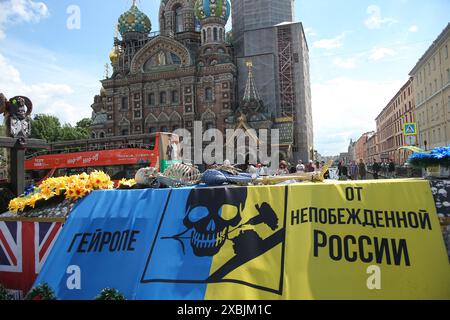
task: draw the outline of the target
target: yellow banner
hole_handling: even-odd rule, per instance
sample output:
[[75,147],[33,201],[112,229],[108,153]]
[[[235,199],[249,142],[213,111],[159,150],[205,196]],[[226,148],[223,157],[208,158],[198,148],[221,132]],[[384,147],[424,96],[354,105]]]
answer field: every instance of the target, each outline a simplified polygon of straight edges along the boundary
[[[241,225],[229,230],[228,238],[219,253],[214,256],[204,299],[450,299],[450,267],[431,191],[427,181],[419,180],[374,181],[346,182],[317,184],[307,183],[285,186],[247,188],[247,197],[241,213]],[[228,213],[225,207],[221,215],[226,218]]]

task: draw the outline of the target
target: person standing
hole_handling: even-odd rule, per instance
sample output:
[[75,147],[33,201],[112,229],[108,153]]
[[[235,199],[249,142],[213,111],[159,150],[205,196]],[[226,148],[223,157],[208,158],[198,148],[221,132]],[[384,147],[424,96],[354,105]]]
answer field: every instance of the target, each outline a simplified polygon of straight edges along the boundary
[[298,162],[298,166],[297,164],[296,169],[297,173],[304,173],[305,171],[305,167],[302,160],[299,160]]
[[366,178],[366,167],[363,161],[363,159],[360,159],[360,161],[358,165],[358,169],[359,179],[361,180],[365,180]]
[[393,179],[395,178],[395,170],[396,172],[395,164],[393,160],[394,159],[390,159],[390,161],[388,167],[389,177]]
[[306,164],[305,171],[308,172],[314,172],[314,169],[313,162],[311,159],[307,165]]
[[283,175],[288,175],[289,173],[287,162],[283,160],[283,161],[280,162],[279,167],[276,172],[277,177],[278,176]]
[[378,175],[380,170],[380,166],[377,162],[375,158],[374,161],[374,162],[372,166],[373,175],[374,179],[378,179],[379,178]]
[[352,161],[349,167],[350,174],[350,178],[353,180],[357,180],[358,178],[358,166],[357,166],[355,161]]
[[342,163],[341,169],[341,173],[339,179],[339,180],[346,181],[348,180],[348,168],[345,163]]

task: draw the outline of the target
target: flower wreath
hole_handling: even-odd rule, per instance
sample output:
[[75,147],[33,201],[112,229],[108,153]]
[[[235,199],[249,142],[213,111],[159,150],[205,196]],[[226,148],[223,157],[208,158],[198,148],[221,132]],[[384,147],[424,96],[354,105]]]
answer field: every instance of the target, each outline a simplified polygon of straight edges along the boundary
[[48,284],[44,283],[45,284],[41,284],[36,287],[35,287],[26,295],[25,300],[56,300],[56,298],[55,294],[53,290]]

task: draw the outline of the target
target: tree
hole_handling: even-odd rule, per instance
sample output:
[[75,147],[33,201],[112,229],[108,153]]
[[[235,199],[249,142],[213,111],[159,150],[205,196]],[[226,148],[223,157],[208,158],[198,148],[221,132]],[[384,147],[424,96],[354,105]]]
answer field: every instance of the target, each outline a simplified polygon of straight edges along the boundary
[[31,125],[32,128],[31,137],[37,139],[42,139],[48,142],[52,142],[60,140],[61,124],[58,118],[54,116],[42,114],[38,114],[33,118]]
[[86,118],[81,120],[77,123],[75,127],[69,124],[62,125],[57,117],[43,114],[38,114],[40,115],[36,115],[32,121],[32,133],[31,137],[37,139],[43,139],[49,142],[61,141],[65,141],[85,139],[89,139],[89,129],[91,124],[91,120]]
[[88,118],[84,118],[76,123],[76,128],[80,129],[84,129],[89,130],[91,125],[92,125],[92,120]]

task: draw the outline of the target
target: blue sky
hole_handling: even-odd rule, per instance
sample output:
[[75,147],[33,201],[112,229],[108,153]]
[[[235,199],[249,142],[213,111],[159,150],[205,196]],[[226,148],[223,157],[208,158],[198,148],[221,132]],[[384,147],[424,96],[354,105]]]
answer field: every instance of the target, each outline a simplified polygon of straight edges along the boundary
[[[295,20],[303,22],[310,51],[312,98],[314,122],[315,147],[322,155],[333,155],[346,150],[350,139],[357,139],[364,132],[375,129],[375,118],[396,92],[408,78],[408,73],[450,20],[450,0],[384,0],[380,1],[352,0],[295,0]],[[26,93],[35,103],[35,112],[55,114],[64,122],[74,123],[82,118],[91,116],[90,106],[100,87],[99,80],[103,78],[114,35],[114,27],[120,14],[130,8],[131,0],[0,0],[0,91],[9,96]],[[157,18],[160,0],[140,0],[137,5],[152,19],[153,31],[159,30]],[[80,29],[67,29],[68,9],[74,5],[79,7],[81,15]]]

